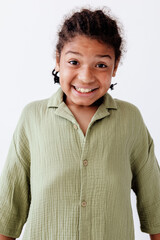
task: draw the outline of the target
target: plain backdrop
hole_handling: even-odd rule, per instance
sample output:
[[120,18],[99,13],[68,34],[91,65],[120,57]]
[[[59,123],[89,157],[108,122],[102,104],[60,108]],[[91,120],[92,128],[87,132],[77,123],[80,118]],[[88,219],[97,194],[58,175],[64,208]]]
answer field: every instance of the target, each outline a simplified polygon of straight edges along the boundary
[[[75,1],[69,0],[65,1],[61,0],[56,1],[52,0],[29,0],[25,1],[21,0],[0,0],[0,114],[0,171],[2,171],[7,154],[12,135],[22,110],[26,104],[32,101],[50,97],[60,86],[54,85],[51,72],[55,65],[54,53],[55,49],[57,29],[62,22],[64,15],[68,13],[71,9],[89,5],[96,7],[108,6],[114,15],[118,17],[124,27],[127,44],[127,52],[122,64],[119,67],[116,78],[113,78],[113,83],[118,82],[114,90],[109,92],[113,97],[131,102],[139,108],[146,124],[154,140],[155,146],[155,152],[160,164],[160,109],[159,105],[160,101],[160,78],[159,74],[160,66],[160,45],[160,29],[159,25],[160,19],[160,4],[159,0],[136,0],[132,1],[126,0],[79,0]],[[136,195],[131,191],[131,198],[135,229],[135,240],[145,240],[150,239],[148,234],[141,232],[139,220],[136,208]],[[22,233],[20,239],[22,239]]]

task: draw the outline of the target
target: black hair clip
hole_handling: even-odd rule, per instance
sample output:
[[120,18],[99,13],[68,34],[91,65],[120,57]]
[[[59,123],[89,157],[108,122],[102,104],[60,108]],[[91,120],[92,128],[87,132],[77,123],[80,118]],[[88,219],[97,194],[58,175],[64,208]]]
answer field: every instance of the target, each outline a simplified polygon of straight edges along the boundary
[[114,90],[114,85],[117,85],[117,83],[113,84],[110,85],[111,90]]
[[56,69],[53,69],[52,74],[54,77],[54,83],[59,83],[59,76],[56,75],[59,73],[54,70]]

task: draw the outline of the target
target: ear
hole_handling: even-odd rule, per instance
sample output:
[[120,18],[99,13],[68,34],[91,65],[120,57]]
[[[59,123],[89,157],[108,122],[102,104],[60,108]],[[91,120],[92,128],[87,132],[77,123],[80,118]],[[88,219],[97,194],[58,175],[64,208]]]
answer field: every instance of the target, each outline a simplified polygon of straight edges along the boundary
[[60,56],[58,52],[56,52],[56,64],[55,68],[56,72],[59,72],[60,70]]
[[115,63],[114,69],[113,72],[112,77],[115,77],[116,75],[116,74],[118,67],[120,59],[117,59]]

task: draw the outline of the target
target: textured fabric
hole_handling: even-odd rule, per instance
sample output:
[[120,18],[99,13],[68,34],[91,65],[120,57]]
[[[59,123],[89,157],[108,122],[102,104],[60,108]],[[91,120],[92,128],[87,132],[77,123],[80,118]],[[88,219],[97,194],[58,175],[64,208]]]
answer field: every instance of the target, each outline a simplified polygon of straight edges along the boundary
[[132,188],[137,197],[137,207],[142,231],[151,234],[160,233],[160,169],[154,154],[154,148],[153,141],[144,123],[139,111],[134,105],[111,97],[108,93],[104,96],[104,100],[95,113],[89,125],[85,137],[73,115],[63,100],[63,93],[60,87],[57,92],[49,99],[32,102],[25,107],[15,130],[5,165],[0,180],[0,234],[16,238],[20,236],[24,223],[26,222],[23,240],[134,240],[134,227],[130,196]]

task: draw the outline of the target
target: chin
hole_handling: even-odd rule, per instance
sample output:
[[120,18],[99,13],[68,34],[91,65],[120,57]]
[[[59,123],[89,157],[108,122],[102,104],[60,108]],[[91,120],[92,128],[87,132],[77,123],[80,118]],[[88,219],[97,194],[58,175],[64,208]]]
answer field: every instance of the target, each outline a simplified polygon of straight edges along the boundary
[[81,106],[88,107],[92,105],[93,103],[92,102],[90,103],[79,102],[74,104],[78,105],[76,106]]

